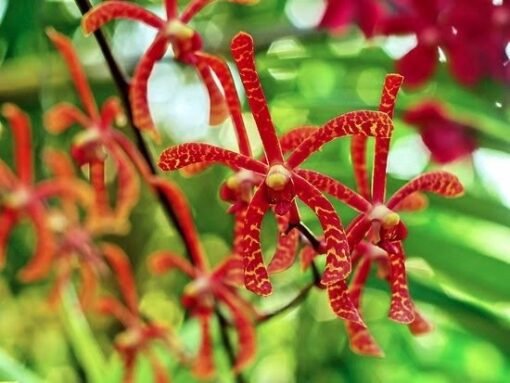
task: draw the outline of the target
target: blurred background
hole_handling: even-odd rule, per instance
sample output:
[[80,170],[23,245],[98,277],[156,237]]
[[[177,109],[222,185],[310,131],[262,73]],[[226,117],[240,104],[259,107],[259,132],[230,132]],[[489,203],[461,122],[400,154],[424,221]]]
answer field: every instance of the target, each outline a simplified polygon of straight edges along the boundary
[[[432,197],[427,211],[402,215],[411,233],[405,243],[411,292],[419,308],[436,328],[432,333],[418,337],[386,318],[389,296],[386,286],[373,277],[362,303],[367,322],[387,356],[382,359],[363,358],[349,351],[342,322],[330,311],[325,294],[314,291],[299,308],[258,327],[257,358],[244,375],[250,383],[345,382],[509,382],[510,365],[510,96],[507,79],[488,75],[468,87],[457,80],[448,68],[449,58],[442,53],[435,73],[420,85],[404,89],[398,99],[389,168],[390,192],[425,170],[444,168],[459,176],[468,191],[462,199],[449,200]],[[203,36],[206,50],[229,58],[229,41],[240,29],[252,33],[257,45],[257,63],[276,126],[281,133],[302,124],[319,124],[350,110],[377,107],[384,75],[395,70],[395,63],[417,45],[416,35],[366,37],[353,19],[341,28],[319,27],[328,7],[324,0],[261,0],[254,6],[243,6],[221,1],[205,8],[191,23]],[[10,239],[7,265],[0,273],[0,380],[17,380],[24,383],[120,382],[121,364],[110,343],[117,326],[101,317],[86,317],[69,302],[57,310],[47,305],[48,283],[21,285],[14,274],[26,261],[32,245],[30,229],[18,227]],[[94,38],[84,37],[79,27],[80,13],[73,0],[0,0],[0,102],[15,102],[33,117],[37,177],[48,175],[38,157],[45,146],[68,149],[75,131],[58,136],[47,135],[42,125],[42,112],[59,101],[78,102],[63,62],[51,46],[43,30],[49,25],[72,38],[99,101],[117,93]],[[154,156],[171,143],[197,140],[235,148],[235,138],[229,121],[215,130],[208,127],[208,97],[194,70],[172,61],[171,54],[157,65],[149,84],[149,97],[155,120],[165,134],[162,146],[152,146]],[[182,276],[149,279],[144,258],[152,251],[164,248],[183,249],[175,232],[170,231],[162,213],[147,190],[132,217],[133,229],[129,236],[108,238],[126,248],[135,265],[144,314],[172,324],[191,348],[196,347],[198,332],[197,324],[186,322],[178,300],[186,279]],[[229,253],[232,223],[216,193],[219,183],[229,174],[224,168],[213,168],[191,179],[172,174],[190,200],[200,235],[213,264]],[[129,74],[156,32],[132,22],[120,21],[105,28],[117,59]],[[352,186],[354,182],[347,140],[338,140],[310,160],[307,164]],[[263,301],[249,297],[264,311],[287,303],[311,277],[297,266],[274,278],[278,292]],[[174,382],[194,382],[194,378],[165,355]],[[10,129],[1,130],[0,157],[10,162],[12,152]],[[219,351],[215,355],[220,369],[216,382],[233,382],[225,356]],[[409,113],[425,102],[432,102],[435,117],[413,119]],[[264,224],[264,243],[269,252],[274,246],[274,219],[268,216]],[[164,12],[160,0],[137,1],[157,13]],[[150,371],[143,361],[137,375],[141,382],[149,381]],[[321,232],[312,214],[305,211],[303,217],[312,230]],[[338,206],[343,220],[348,223],[354,212]],[[255,126],[246,114],[251,137],[257,145]],[[105,371],[100,380],[93,380],[89,370]]]

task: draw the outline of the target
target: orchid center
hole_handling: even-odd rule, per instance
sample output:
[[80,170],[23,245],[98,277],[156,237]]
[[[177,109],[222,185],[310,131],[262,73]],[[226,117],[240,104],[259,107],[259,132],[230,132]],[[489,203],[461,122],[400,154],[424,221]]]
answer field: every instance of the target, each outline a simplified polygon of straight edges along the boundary
[[192,38],[195,32],[194,30],[187,25],[181,21],[177,19],[173,19],[168,22],[164,28],[164,35],[171,38],[175,38],[179,40],[186,40]]
[[265,181],[266,185],[271,189],[276,191],[280,191],[284,189],[291,179],[291,173],[281,164],[271,166],[270,168]]
[[399,224],[400,220],[400,216],[395,212],[391,210],[384,205],[380,204],[374,207],[368,216],[370,220],[375,220],[381,223],[381,226],[385,229],[389,229],[394,227]]
[[28,189],[24,188],[18,188],[18,189],[4,195],[2,199],[2,205],[14,209],[19,209],[25,206],[29,203],[30,199],[30,193]]

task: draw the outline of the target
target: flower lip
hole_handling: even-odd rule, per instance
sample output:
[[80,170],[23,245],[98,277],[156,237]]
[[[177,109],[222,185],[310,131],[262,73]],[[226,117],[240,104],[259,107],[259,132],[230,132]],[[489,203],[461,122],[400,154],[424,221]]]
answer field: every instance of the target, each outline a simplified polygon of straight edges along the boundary
[[395,212],[391,210],[383,204],[379,204],[374,206],[368,216],[369,219],[379,221],[384,229],[389,229],[394,227],[399,224],[400,220],[400,216]]
[[194,36],[195,32],[193,29],[178,19],[171,19],[165,26],[163,30],[164,35],[169,38],[173,37],[179,40],[186,40],[190,39]]
[[291,179],[291,174],[289,170],[279,163],[275,165],[271,166],[267,174],[265,182],[267,186],[271,189],[276,191],[280,191],[284,189]]
[[19,209],[27,205],[30,201],[31,195],[29,190],[23,187],[20,187],[15,190],[2,196],[1,204],[6,207],[14,209]]

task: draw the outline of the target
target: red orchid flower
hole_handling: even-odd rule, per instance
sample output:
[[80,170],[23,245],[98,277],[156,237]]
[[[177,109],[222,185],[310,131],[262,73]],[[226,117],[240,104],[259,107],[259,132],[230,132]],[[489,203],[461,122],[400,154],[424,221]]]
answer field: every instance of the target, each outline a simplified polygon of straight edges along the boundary
[[[97,228],[103,228],[109,231],[114,228],[119,232],[124,232],[128,230],[128,218],[133,208],[138,201],[140,185],[136,173],[135,166],[144,177],[148,177],[149,171],[146,164],[134,145],[121,133],[113,128],[114,120],[121,120],[125,118],[119,101],[115,98],[108,99],[99,112],[79,59],[69,38],[49,28],[47,34],[65,60],[84,110],[84,112],[73,105],[66,103],[60,103],[49,110],[45,116],[45,126],[52,133],[61,133],[76,124],[84,128],[83,132],[77,134],[72,149],[72,155],[79,165],[88,165],[90,181],[95,191],[95,202],[89,218]],[[113,208],[109,199],[106,181],[106,158],[111,158],[115,166],[118,188]]]
[[[208,91],[210,102],[210,124],[215,125],[225,120],[227,116],[227,109],[225,103],[225,97],[215,81],[214,74],[218,77],[222,86],[221,78],[223,74],[210,65],[202,50],[202,41],[200,35],[188,25],[189,21],[204,7],[213,0],[192,0],[179,17],[176,0],[165,0],[166,19],[161,18],[155,14],[137,5],[123,1],[112,0],[99,4],[83,16],[82,25],[85,33],[90,34],[111,20],[121,18],[135,20],[148,25],[158,30],[157,35],[151,45],[139,61],[134,73],[130,89],[130,100],[133,111],[134,124],[141,129],[151,131],[157,138],[157,134],[150,114],[147,96],[147,86],[150,75],[156,62],[162,59],[170,44],[176,60],[185,64],[195,66]],[[253,3],[255,0],[228,0],[237,3],[246,4]]]
[[429,150],[433,160],[441,164],[445,164],[469,156],[478,146],[475,138],[473,134],[474,129],[467,125],[456,121],[450,118],[440,103],[435,101],[425,101],[410,109],[406,112],[403,118],[405,122],[417,127],[424,143]]
[[510,40],[510,4],[507,0],[497,4],[490,0],[472,0],[466,3],[454,2],[448,10],[446,17],[456,29],[457,35],[462,35],[467,44],[462,48],[466,51],[464,61],[473,60],[472,66],[476,65],[479,75],[489,75],[497,79],[508,82],[510,78],[510,69],[508,65],[509,58],[506,53],[506,48]]
[[3,104],[2,113],[9,123],[14,139],[13,151],[14,161],[14,171],[6,163],[0,160],[0,267],[5,263],[7,242],[11,232],[20,219],[26,218],[30,220],[37,235],[37,241],[34,255],[30,263],[21,270],[20,277],[26,282],[42,278],[49,272],[55,252],[55,239],[49,227],[48,220],[48,210],[45,204],[48,200],[55,197],[64,200],[79,201],[84,205],[90,204],[89,194],[80,182],[76,180],[50,179],[35,183],[33,168],[33,154],[31,138],[31,128],[28,116],[13,104]]
[[[296,148],[285,161],[269,112],[255,67],[253,41],[250,35],[241,32],[232,40],[232,53],[238,67],[263,144],[266,161],[260,161],[234,152],[210,145],[193,143],[177,145],[166,150],[161,154],[159,166],[164,170],[175,170],[192,164],[201,162],[222,163],[234,169],[244,169],[258,174],[264,178],[264,182],[259,186],[247,207],[243,238],[243,254],[245,273],[245,284],[248,289],[260,295],[270,295],[272,288],[262,257],[260,241],[260,226],[265,212],[272,206],[277,215],[291,214],[291,221],[299,223],[295,197],[299,198],[316,213],[323,228],[326,244],[327,264],[322,280],[323,284],[328,285],[344,280],[350,272],[349,252],[341,223],[332,206],[316,187],[305,178],[309,174],[305,172],[303,177],[297,167],[324,144],[338,137],[353,134],[388,137],[393,127],[391,120],[386,113],[367,111],[359,111],[345,114],[330,121]],[[352,312],[353,317],[357,317],[356,312]]]
[[[56,239],[55,258],[53,268],[55,275],[55,281],[50,297],[50,301],[53,305],[60,300],[62,293],[67,285],[71,283],[73,271],[78,272],[80,279],[80,287],[79,300],[84,308],[91,307],[98,289],[98,276],[104,275],[106,269],[100,249],[94,240],[99,233],[89,224],[80,222],[80,211],[77,205],[67,200],[61,200],[58,207],[52,207],[49,212],[48,224]],[[64,153],[54,150],[46,149],[44,153],[44,163],[56,179],[72,181],[76,176],[72,165],[69,159]],[[81,186],[91,195],[92,189],[86,184]],[[92,194],[89,200],[93,200]]]
[[154,273],[161,274],[176,268],[188,275],[193,280],[185,288],[183,298],[183,304],[200,323],[202,334],[202,341],[193,370],[197,376],[205,378],[214,374],[213,351],[210,323],[215,310],[217,306],[224,306],[229,312],[238,335],[239,350],[235,361],[234,370],[239,373],[251,360],[255,354],[255,332],[252,321],[253,311],[249,303],[242,298],[233,287],[238,279],[239,272],[242,268],[242,260],[238,257],[229,257],[222,263],[211,270],[208,264],[199,240],[188,205],[179,189],[169,182],[155,179],[154,184],[161,190],[174,207],[185,230],[185,240],[189,245],[192,263],[169,251],[161,251],[154,254],[149,258],[150,268]]
[[[416,196],[416,192],[430,192],[451,198],[457,197],[463,194],[463,188],[457,177],[447,172],[437,171],[426,173],[415,178],[403,186],[388,199],[386,199],[386,168],[390,141],[390,137],[375,137],[375,150],[372,180],[372,191],[368,198],[362,195],[330,178],[323,176],[313,179],[314,172],[304,171],[309,173],[309,178],[320,189],[350,206],[361,213],[351,224],[347,232],[349,243],[351,248],[366,237],[367,241],[378,246],[387,252],[390,263],[389,278],[392,295],[389,317],[395,321],[403,323],[411,323],[414,319],[414,310],[408,289],[404,263],[405,259],[402,241],[407,236],[407,230],[397,213],[401,209],[407,209],[411,206],[423,207],[423,202],[417,203],[406,203],[406,198],[412,198],[422,202],[424,197]],[[370,193],[364,188],[367,182],[368,178],[365,154],[355,152],[361,148],[366,149],[366,143],[361,142],[366,138],[356,137],[353,141],[351,149],[356,175],[358,190],[364,190],[363,194]],[[396,97],[402,81],[402,77],[398,75],[389,75],[386,79],[379,109],[389,117],[393,115]]]
[[121,294],[123,302],[112,297],[101,297],[95,305],[100,313],[115,317],[126,329],[115,338],[115,347],[119,353],[124,363],[123,383],[134,383],[134,376],[137,359],[142,355],[147,357],[153,369],[154,381],[158,383],[169,383],[170,379],[164,367],[158,359],[152,348],[155,342],[161,343],[169,351],[174,354],[184,363],[188,363],[187,357],[169,329],[164,326],[143,319],[138,307],[138,297],[135,287],[135,282],[133,274],[128,258],[121,248],[111,244],[104,244],[101,248],[102,253],[107,261],[117,281]]
[[319,28],[325,28],[334,32],[340,32],[351,23],[354,22],[359,25],[366,37],[371,37],[375,34],[378,23],[382,16],[383,12],[383,8],[378,0],[327,0],[327,5],[325,11],[319,24]]
[[[397,72],[401,73],[406,79],[406,85],[413,86],[419,86],[432,76],[439,62],[439,47],[445,52],[452,73],[459,82],[468,86],[476,83],[480,78],[482,74],[479,63],[480,52],[471,49],[471,43],[470,36],[457,29],[453,23],[451,9],[454,1],[448,0],[410,0],[402,3],[401,11],[397,15],[389,17],[381,23],[381,30],[385,35],[398,34],[416,34],[418,45],[397,62]],[[470,7],[469,3],[463,2],[461,8]],[[480,24],[487,21],[480,19]]]

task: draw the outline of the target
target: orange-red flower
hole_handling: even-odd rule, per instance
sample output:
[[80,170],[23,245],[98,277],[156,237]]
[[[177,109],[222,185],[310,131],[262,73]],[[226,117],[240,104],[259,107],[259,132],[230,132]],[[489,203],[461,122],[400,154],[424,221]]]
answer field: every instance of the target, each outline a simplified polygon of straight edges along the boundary
[[[50,109],[45,116],[45,126],[51,133],[60,133],[75,125],[81,126],[84,130],[76,135],[71,152],[73,157],[80,166],[88,165],[90,181],[95,191],[95,201],[90,217],[94,227],[105,229],[109,231],[114,228],[119,232],[125,232],[128,228],[128,218],[139,197],[139,180],[136,174],[136,168],[143,176],[148,177],[149,169],[134,145],[120,132],[113,127],[114,122],[125,119],[119,100],[115,98],[108,99],[99,112],[79,59],[75,52],[69,39],[56,31],[49,29],[47,34],[66,62],[84,111],[69,103],[60,103]],[[114,204],[109,199],[106,181],[106,162],[108,158],[112,159],[115,168],[117,181],[117,192]]]
[[171,183],[155,179],[154,184],[160,189],[176,209],[181,223],[185,229],[185,240],[190,250],[191,262],[170,251],[160,251],[154,254],[149,258],[150,268],[154,273],[160,274],[172,269],[179,269],[193,280],[185,288],[182,300],[184,305],[189,311],[200,323],[202,334],[202,339],[193,370],[196,375],[202,377],[209,377],[214,373],[213,352],[211,329],[211,321],[215,310],[223,308],[228,310],[233,325],[238,335],[238,351],[233,369],[237,372],[243,369],[255,355],[255,331],[252,321],[254,312],[249,303],[240,296],[234,287],[239,279],[239,273],[242,269],[242,260],[234,255],[228,258],[212,270],[209,266],[197,234],[192,217],[184,197],[178,188]]
[[[241,32],[232,41],[232,53],[238,67],[259,132],[263,144],[266,160],[260,161],[244,155],[210,145],[193,143],[178,145],[165,150],[161,156],[159,166],[164,170],[176,170],[192,164],[205,162],[222,163],[234,169],[243,169],[257,174],[264,179],[249,202],[246,212],[242,244],[245,274],[245,284],[248,289],[260,295],[267,295],[271,293],[272,287],[263,261],[259,235],[261,222],[266,211],[272,207],[277,215],[291,214],[290,223],[299,223],[299,218],[295,198],[299,198],[316,213],[323,228],[326,243],[327,263],[322,282],[326,285],[344,281],[350,271],[349,251],[341,223],[331,204],[312,183],[307,180],[307,172],[302,173],[297,167],[324,144],[339,137],[352,134],[388,137],[393,127],[391,120],[385,112],[359,111],[345,114],[331,120],[304,141],[285,159],[274,128],[255,67],[253,41],[250,35]],[[350,318],[358,318],[356,310],[348,311]]]
[[[370,244],[377,246],[377,251],[371,246],[367,247],[366,256],[357,265],[355,274],[351,283],[351,298],[359,308],[359,289],[366,279],[369,260],[382,259],[386,262],[387,276],[391,291],[391,300],[389,316],[392,320],[402,323],[410,324],[413,331],[418,332],[426,327],[423,318],[417,314],[409,293],[405,268],[405,256],[402,242],[407,235],[407,230],[398,213],[403,210],[419,210],[427,204],[420,192],[432,192],[449,198],[461,196],[464,190],[457,177],[444,171],[429,172],[415,178],[403,186],[388,199],[386,197],[386,170],[390,141],[390,137],[376,137],[371,191],[370,191],[366,161],[366,136],[355,136],[352,141],[351,150],[357,186],[359,193],[339,183],[335,180],[324,176],[313,178],[316,173],[302,170],[309,173],[309,178],[320,189],[338,199],[361,213],[358,217],[353,220],[347,230],[347,237],[350,248],[359,250],[359,244],[365,239]],[[358,352],[375,355],[381,352],[366,329],[350,322],[348,326],[352,348]],[[379,110],[392,118],[397,94],[403,78],[397,75],[389,75],[386,80]],[[357,262],[356,256],[352,254],[353,263]],[[330,294],[330,299],[337,299]],[[307,253],[306,258],[311,258]]]
[[[199,34],[188,25],[189,21],[204,7],[213,0],[193,0],[179,16],[178,13],[176,0],[165,0],[166,19],[161,18],[155,14],[137,5],[123,1],[113,0],[99,4],[84,15],[82,22],[83,29],[87,33],[92,33],[106,23],[114,19],[123,18],[139,21],[158,30],[156,37],[137,65],[132,80],[130,90],[130,101],[133,111],[133,117],[136,126],[143,130],[147,130],[157,135],[149,110],[147,91],[147,84],[151,73],[156,62],[162,59],[169,46],[171,46],[176,60],[195,67],[208,91],[210,102],[210,123],[214,125],[224,121],[228,114],[225,99],[229,97],[227,93],[231,85],[222,81],[228,71],[226,64],[220,65],[211,65],[210,61],[213,57],[202,52],[202,40]],[[253,0],[229,0],[232,2],[244,4],[253,3]],[[218,87],[214,75],[219,79],[225,94]]]
[[117,246],[110,244],[104,244],[101,249],[115,277],[122,296],[122,301],[112,297],[101,297],[95,305],[100,313],[114,317],[124,326],[124,331],[117,335],[115,341],[115,347],[119,353],[124,363],[124,383],[133,383],[136,364],[139,357],[143,355],[148,358],[153,370],[154,382],[163,383],[169,383],[170,379],[164,367],[159,360],[152,347],[157,342],[164,346],[167,350],[178,357],[184,363],[188,362],[187,357],[169,328],[157,323],[143,319],[139,310],[138,297],[133,273],[127,255]]
[[28,218],[31,222],[37,236],[37,240],[34,255],[29,264],[22,269],[20,276],[24,281],[31,281],[41,278],[49,272],[55,252],[55,239],[49,225],[49,211],[45,203],[50,199],[56,197],[64,200],[79,201],[85,205],[90,203],[90,195],[79,180],[58,178],[45,180],[38,183],[34,181],[33,157],[30,122],[27,115],[13,104],[5,104],[2,109],[2,113],[9,123],[14,140],[13,150],[14,164],[13,170],[4,162],[0,160],[0,267],[5,263],[7,242],[10,234],[16,224],[23,218]]

